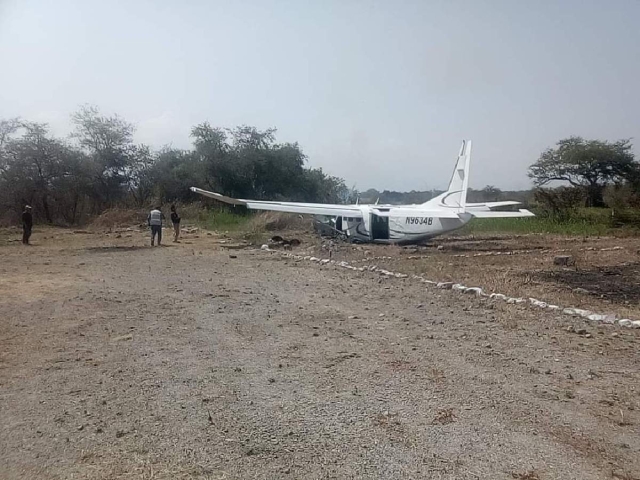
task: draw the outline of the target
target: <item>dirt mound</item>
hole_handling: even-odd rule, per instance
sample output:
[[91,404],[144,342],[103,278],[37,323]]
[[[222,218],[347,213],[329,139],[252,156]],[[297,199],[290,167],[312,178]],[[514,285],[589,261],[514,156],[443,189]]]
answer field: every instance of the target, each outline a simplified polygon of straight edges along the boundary
[[254,232],[293,230],[300,230],[308,228],[310,224],[310,220],[300,215],[275,212],[265,212],[253,217],[249,223],[249,228]]
[[117,208],[113,208],[105,211],[97,217],[91,222],[90,227],[94,229],[109,229],[121,227],[128,227],[140,224],[145,223],[148,212],[141,210]]

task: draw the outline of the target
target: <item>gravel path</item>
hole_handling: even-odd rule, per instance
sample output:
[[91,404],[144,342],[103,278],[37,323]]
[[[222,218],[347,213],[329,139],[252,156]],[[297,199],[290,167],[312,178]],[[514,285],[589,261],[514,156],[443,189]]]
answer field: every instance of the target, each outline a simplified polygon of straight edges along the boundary
[[251,251],[226,252],[213,248],[206,237],[191,243],[154,249],[114,243],[94,235],[71,242],[62,233],[47,247],[0,247],[0,478],[172,479],[176,478],[253,479],[305,478],[562,479],[640,478],[640,389],[638,331],[594,325],[520,307],[493,304],[449,291],[427,290],[413,282],[284,259],[280,255]]

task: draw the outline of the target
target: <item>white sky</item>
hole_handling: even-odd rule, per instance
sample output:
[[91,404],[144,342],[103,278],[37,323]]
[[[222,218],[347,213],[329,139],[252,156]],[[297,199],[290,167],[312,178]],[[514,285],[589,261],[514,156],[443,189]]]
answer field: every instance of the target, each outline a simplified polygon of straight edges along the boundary
[[69,115],[84,103],[95,104],[105,113],[117,113],[138,125],[137,141],[156,146],[190,147],[189,128],[207,119],[214,126],[254,125],[260,128],[277,127],[279,141],[298,141],[309,158],[310,165],[342,177],[362,190],[369,188],[404,190],[440,188],[447,185],[461,139],[470,138],[475,141],[470,186],[478,188],[491,184],[504,189],[529,188],[526,170],[545,148],[570,135],[612,140],[638,136],[640,123],[640,0],[488,1],[322,1],[98,0],[0,0],[0,119],[16,116],[49,123],[56,134],[69,133]]

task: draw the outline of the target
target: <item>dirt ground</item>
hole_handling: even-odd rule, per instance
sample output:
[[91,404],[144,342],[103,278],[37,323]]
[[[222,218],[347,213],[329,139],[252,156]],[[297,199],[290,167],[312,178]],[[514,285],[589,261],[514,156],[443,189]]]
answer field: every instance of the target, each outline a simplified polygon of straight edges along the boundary
[[[471,237],[454,236],[434,239],[433,243],[424,247],[355,246],[338,244],[334,247],[333,258],[346,260],[359,265],[374,265],[397,272],[420,275],[436,281],[451,281],[474,287],[481,287],[488,293],[500,293],[515,297],[534,298],[562,306],[587,309],[600,313],[640,319],[640,240],[636,237],[619,238],[611,237],[584,238],[536,235],[502,235]],[[572,260],[572,266],[554,266],[554,257],[569,256]],[[313,252],[320,256],[324,251],[317,241]]]
[[[612,325],[600,325],[550,312],[430,288],[410,279],[397,279],[288,259],[276,253],[234,248],[238,241],[199,231],[186,236],[182,243],[150,248],[145,232],[133,229],[109,233],[36,228],[31,248],[20,245],[18,230],[0,230],[0,479],[268,479],[421,478],[444,479],[640,479],[640,331]],[[449,238],[438,242],[442,249],[333,245],[332,257],[465,284],[512,295],[531,296],[572,306],[620,312],[638,320],[638,254],[633,239],[555,239],[532,237]],[[298,250],[329,257],[328,242],[306,236]],[[550,266],[553,256],[567,250],[578,259],[576,268]]]

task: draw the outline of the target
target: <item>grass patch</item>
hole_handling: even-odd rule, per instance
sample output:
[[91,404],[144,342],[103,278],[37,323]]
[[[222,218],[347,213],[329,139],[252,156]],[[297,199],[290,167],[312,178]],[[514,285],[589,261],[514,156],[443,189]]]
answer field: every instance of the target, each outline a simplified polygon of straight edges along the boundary
[[585,236],[601,236],[610,233],[611,229],[609,223],[603,223],[582,219],[558,220],[552,218],[538,217],[531,217],[527,218],[504,218],[482,219],[474,219],[459,231],[462,234],[493,233],[511,233],[516,234],[539,233]]
[[250,221],[254,215],[250,214],[251,213],[243,214],[233,213],[226,210],[202,210],[198,212],[196,219],[191,219],[202,228],[215,231],[235,231],[246,230]]
[[249,235],[263,234],[269,232],[291,230],[303,230],[309,227],[310,223],[310,219],[305,219],[298,215],[278,212],[254,212],[232,211],[224,209],[217,210],[200,208],[194,211],[182,210],[188,212],[184,216],[187,220],[192,222],[204,229],[218,231],[224,231],[238,233],[245,233]]
[[586,208],[572,212],[563,218],[559,218],[542,214],[535,217],[517,218],[474,219],[458,232],[462,234],[493,233],[509,233],[516,234],[539,233],[579,236],[626,235],[639,233],[629,224],[621,228],[618,216],[613,217],[610,209],[600,208]]

